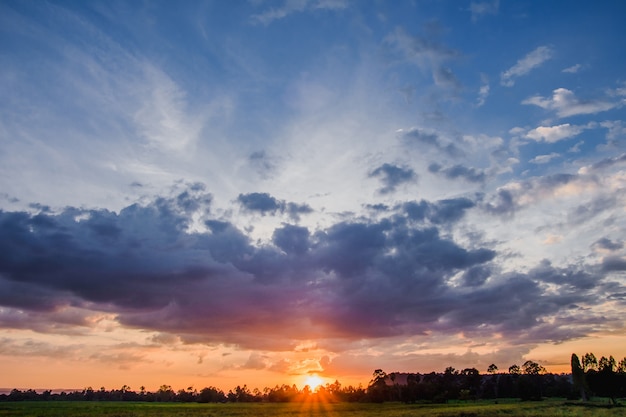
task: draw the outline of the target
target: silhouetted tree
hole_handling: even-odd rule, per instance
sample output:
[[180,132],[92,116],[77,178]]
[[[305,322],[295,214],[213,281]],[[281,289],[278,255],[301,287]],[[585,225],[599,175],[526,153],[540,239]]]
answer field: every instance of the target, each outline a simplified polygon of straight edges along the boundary
[[197,397],[197,401],[203,403],[211,403],[222,402],[226,401],[226,397],[224,392],[214,387],[204,387],[199,393]]
[[619,395],[623,388],[620,379],[621,379],[619,374],[615,372],[616,364],[615,359],[611,356],[608,358],[602,357],[599,362],[597,371],[592,369],[587,372],[587,379],[590,389],[599,396],[608,397],[613,406],[617,404],[616,398]]
[[571,370],[574,387],[574,389],[580,393],[580,396],[583,401],[587,401],[587,391],[588,389],[585,377],[585,373],[580,363],[578,356],[574,352],[571,357]]
[[586,353],[583,357],[583,370],[586,372],[590,370],[597,370],[597,364],[598,366],[597,360],[594,354],[592,353]]
[[369,397],[370,401],[375,402],[383,402],[387,400],[388,388],[386,382],[387,374],[381,369],[377,369],[373,372],[372,379],[368,386],[367,392]]

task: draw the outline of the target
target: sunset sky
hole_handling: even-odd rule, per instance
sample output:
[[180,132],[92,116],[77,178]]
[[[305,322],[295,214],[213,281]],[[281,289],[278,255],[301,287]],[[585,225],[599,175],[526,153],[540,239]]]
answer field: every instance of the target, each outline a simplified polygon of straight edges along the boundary
[[235,1],[0,1],[0,388],[147,388],[216,386],[226,391],[242,384],[260,388],[285,383],[303,386],[307,375],[317,374],[323,381],[366,386],[374,370],[425,372],[474,367],[483,373],[492,362],[502,370],[530,359],[555,372],[568,371],[571,352],[626,357],[626,1],[247,0]]

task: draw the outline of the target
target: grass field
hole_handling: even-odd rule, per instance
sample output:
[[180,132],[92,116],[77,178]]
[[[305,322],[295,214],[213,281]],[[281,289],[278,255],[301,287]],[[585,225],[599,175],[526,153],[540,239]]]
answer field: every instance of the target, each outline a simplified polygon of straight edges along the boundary
[[304,403],[238,403],[216,404],[176,403],[83,402],[8,402],[0,403],[0,417],[85,417],[89,416],[104,417],[255,417],[314,417],[318,416],[341,417],[427,417],[480,417],[503,416],[511,417],[522,416],[626,416],[626,407],[606,408],[603,403],[594,403],[584,406],[578,403],[552,399],[540,402],[501,401],[497,404],[487,401],[434,405],[414,405],[395,403],[374,404],[368,403],[343,403],[331,404],[318,402]]

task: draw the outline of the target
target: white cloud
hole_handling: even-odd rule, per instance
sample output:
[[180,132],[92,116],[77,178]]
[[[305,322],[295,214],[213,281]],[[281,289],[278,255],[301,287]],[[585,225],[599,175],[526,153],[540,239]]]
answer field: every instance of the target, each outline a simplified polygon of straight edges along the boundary
[[490,91],[490,87],[488,78],[483,74],[481,74],[481,80],[482,84],[479,90],[477,101],[477,105],[478,107],[483,106],[488,96]]
[[554,89],[552,98],[546,98],[539,96],[534,96],[524,100],[521,104],[535,105],[548,110],[555,110],[559,117],[566,117],[583,114],[592,114],[609,110],[620,105],[616,102],[598,101],[582,101],[575,97],[573,92],[564,88]]
[[555,126],[541,126],[531,130],[526,133],[526,137],[538,141],[544,141],[549,143],[553,143],[565,139],[575,136],[581,133],[586,128],[583,126],[579,126],[567,124],[563,124]]
[[501,74],[501,85],[509,87],[514,85],[514,79],[528,73],[539,66],[552,57],[553,52],[551,48],[547,46],[540,46],[521,59],[512,67]]
[[149,90],[141,92],[146,98],[141,107],[134,115],[134,120],[137,126],[138,133],[147,140],[149,144],[165,151],[181,151],[195,142],[202,126],[201,120],[195,120],[187,115],[188,106],[185,92],[178,87],[174,81],[165,74],[152,66],[146,66],[146,77],[150,82],[143,87]]
[[569,149],[568,148],[568,152],[573,153],[578,153],[581,151],[580,148],[584,143],[584,141],[580,141],[577,143]]
[[544,164],[549,163],[552,159],[560,157],[560,154],[556,153],[550,153],[552,154],[543,155],[539,155],[529,161],[530,163],[539,164]]
[[564,69],[563,68],[562,72],[567,73],[577,73],[582,67],[582,65],[580,64],[576,64],[572,66]]
[[611,140],[614,140],[621,136],[626,136],[626,128],[621,120],[617,120],[613,121],[604,121],[599,124],[603,127],[608,129],[607,138]]

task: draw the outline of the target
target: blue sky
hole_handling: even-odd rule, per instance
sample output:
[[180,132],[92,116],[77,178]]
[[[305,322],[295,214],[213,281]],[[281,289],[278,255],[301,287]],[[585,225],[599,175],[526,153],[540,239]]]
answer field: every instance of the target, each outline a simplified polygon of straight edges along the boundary
[[[127,383],[125,370],[133,367],[137,386],[160,375],[200,386],[255,377],[259,383],[317,373],[325,378],[366,382],[374,367],[392,371],[432,371],[449,366],[486,368],[492,362],[503,368],[530,358],[556,370],[566,367],[572,349],[586,349],[622,357],[626,351],[599,351],[623,345],[626,254],[624,232],[626,62],[623,2],[535,1],[249,1],[231,2],[25,2],[0,2],[0,288],[0,359],[9,370],[28,355],[34,365],[58,358],[54,370],[74,369],[59,351],[81,364],[64,385],[91,385],[95,369],[112,385]],[[15,373],[4,384],[23,387],[50,386],[55,380]]]

